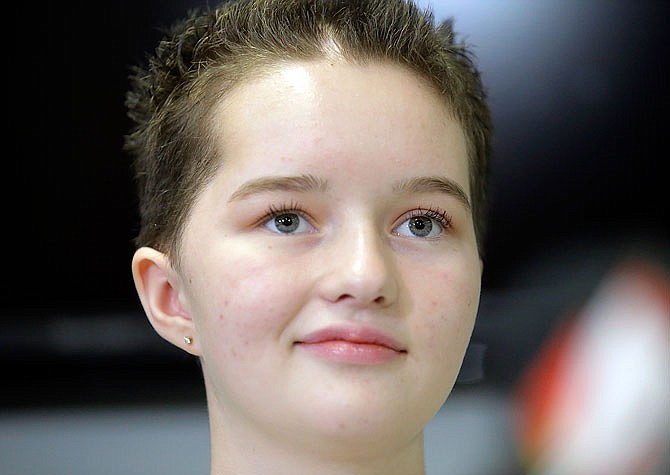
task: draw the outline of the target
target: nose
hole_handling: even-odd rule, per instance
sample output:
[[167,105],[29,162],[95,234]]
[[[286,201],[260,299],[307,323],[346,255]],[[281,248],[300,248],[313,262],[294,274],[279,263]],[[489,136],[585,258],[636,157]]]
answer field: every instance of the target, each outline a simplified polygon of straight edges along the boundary
[[353,234],[345,232],[340,234],[328,247],[321,263],[317,263],[323,270],[320,288],[322,297],[331,302],[342,302],[361,307],[377,306],[386,307],[397,301],[398,285],[392,249],[372,226],[360,226]]

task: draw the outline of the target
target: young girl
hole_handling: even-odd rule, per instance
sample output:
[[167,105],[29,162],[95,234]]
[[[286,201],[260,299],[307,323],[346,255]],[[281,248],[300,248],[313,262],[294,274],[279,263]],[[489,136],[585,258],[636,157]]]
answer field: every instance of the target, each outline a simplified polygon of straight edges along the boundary
[[479,302],[486,178],[490,139],[489,115],[478,74],[465,47],[456,44],[450,23],[435,26],[432,15],[403,0],[251,0],[230,2],[184,20],[162,41],[145,69],[138,69],[128,99],[129,114],[138,124],[126,141],[136,160],[142,222],[132,269],[139,297],[151,324],[162,337],[201,359],[211,423],[211,474],[424,474],[422,430],[444,402],[454,384],[471,334]]

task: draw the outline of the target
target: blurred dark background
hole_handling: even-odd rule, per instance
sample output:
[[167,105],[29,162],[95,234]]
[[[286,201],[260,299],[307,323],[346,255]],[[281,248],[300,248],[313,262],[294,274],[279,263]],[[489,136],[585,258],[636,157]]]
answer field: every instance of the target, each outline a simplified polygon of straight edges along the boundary
[[[512,386],[555,322],[582,303],[605,274],[622,258],[640,254],[668,269],[668,207],[667,148],[669,3],[664,1],[590,1],[433,2],[437,17],[455,16],[457,30],[474,48],[489,92],[496,127],[492,205],[481,311],[474,339],[486,346],[483,384],[503,389]],[[123,106],[129,68],[142,60],[162,36],[160,29],[202,2],[139,0],[114,2],[22,2],[14,4],[14,37],[6,52],[9,137],[13,138],[5,208],[9,213],[4,228],[7,262],[2,299],[3,330],[0,336],[0,360],[12,375],[0,388],[2,408],[137,403],[203,401],[198,363],[161,341],[146,324],[132,282],[129,267],[138,220],[130,160],[122,150],[123,135],[130,126]]]

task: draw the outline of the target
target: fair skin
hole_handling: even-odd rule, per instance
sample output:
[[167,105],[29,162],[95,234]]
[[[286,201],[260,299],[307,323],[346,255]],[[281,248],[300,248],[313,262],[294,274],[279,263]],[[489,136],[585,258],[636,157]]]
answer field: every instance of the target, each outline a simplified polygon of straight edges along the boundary
[[383,62],[356,66],[341,60],[283,64],[232,91],[213,111],[213,129],[223,166],[201,192],[185,228],[178,269],[171,266],[166,256],[151,248],[140,248],[133,258],[133,273],[140,298],[151,323],[164,338],[201,358],[211,420],[212,474],[424,474],[422,431],[451,391],[471,334],[479,301],[481,270],[470,209],[467,159],[464,133],[434,90],[407,70]]

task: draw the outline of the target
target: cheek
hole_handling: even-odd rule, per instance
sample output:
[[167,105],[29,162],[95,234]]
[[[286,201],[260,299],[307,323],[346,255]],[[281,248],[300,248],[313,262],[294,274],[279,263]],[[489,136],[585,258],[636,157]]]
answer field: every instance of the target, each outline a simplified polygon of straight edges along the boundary
[[453,357],[458,356],[453,352],[464,351],[471,335],[478,307],[481,286],[479,273],[472,271],[470,266],[452,266],[447,270],[434,273],[424,280],[419,288],[421,293],[415,293],[416,308],[424,318],[417,319],[418,331],[423,337],[426,349],[432,353],[444,354],[445,348]]
[[439,407],[451,390],[456,379],[473,329],[478,304],[480,284],[479,273],[469,272],[469,266],[443,265],[439,269],[446,269],[425,274],[420,278],[416,278],[412,294],[412,329],[414,352],[414,376],[419,393],[416,398],[426,401],[432,401],[434,405],[427,404],[427,407]]
[[256,349],[260,350],[263,346],[254,344],[272,338],[278,338],[285,326],[297,312],[303,302],[300,297],[301,287],[298,283],[298,276],[287,276],[280,267],[261,264],[249,258],[243,259],[229,260],[224,264],[206,267],[206,272],[202,272],[194,286],[194,300],[196,304],[194,317],[204,344],[206,353],[225,353],[216,356],[226,358],[242,358],[253,354]]

